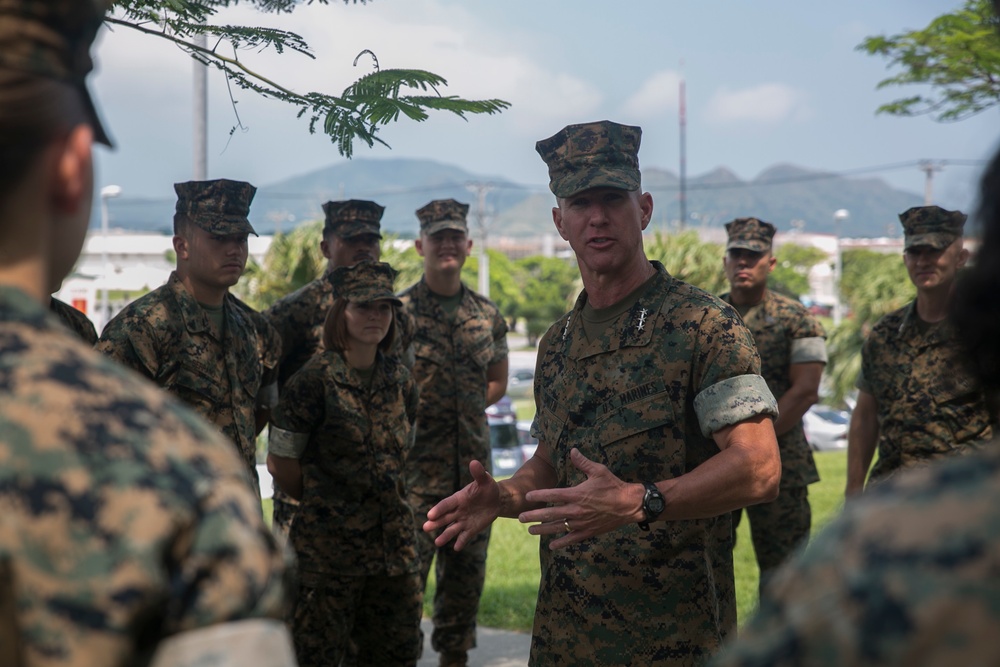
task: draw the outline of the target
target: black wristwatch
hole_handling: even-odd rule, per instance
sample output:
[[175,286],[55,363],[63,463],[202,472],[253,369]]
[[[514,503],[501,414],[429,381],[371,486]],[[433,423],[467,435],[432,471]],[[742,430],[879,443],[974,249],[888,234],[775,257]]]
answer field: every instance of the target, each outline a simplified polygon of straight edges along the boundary
[[645,489],[645,494],[643,499],[642,508],[645,515],[645,520],[638,523],[639,527],[645,531],[650,531],[649,522],[656,519],[664,510],[666,505],[664,497],[657,487],[652,482],[642,482]]

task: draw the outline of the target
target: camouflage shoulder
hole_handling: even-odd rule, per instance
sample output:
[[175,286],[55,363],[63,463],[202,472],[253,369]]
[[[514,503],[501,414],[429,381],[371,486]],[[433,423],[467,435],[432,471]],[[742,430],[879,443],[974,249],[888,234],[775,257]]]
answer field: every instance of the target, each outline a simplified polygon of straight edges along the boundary
[[282,297],[260,312],[269,318],[282,317],[286,311],[295,307],[301,302],[311,302],[314,300],[313,293],[318,290],[322,291],[322,283],[327,281],[325,278],[319,278],[310,282],[296,290]]
[[908,310],[913,302],[911,302],[898,309],[887,314],[878,320],[872,328],[872,333],[869,337],[877,332],[881,334],[888,332],[896,332],[905,320]]
[[127,338],[131,336],[138,323],[146,324],[155,329],[160,322],[177,320],[173,303],[173,295],[168,286],[164,285],[142,296],[128,304],[106,324],[99,338],[99,342],[115,339],[123,336]]

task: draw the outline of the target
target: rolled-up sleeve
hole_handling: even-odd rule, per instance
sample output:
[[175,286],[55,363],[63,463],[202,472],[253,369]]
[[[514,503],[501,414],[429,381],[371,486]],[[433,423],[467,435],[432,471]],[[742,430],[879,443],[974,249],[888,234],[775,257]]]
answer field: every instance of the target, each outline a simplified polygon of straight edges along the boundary
[[777,402],[761,375],[748,374],[736,376],[719,381],[704,389],[695,398],[694,405],[702,434],[707,437],[720,430],[759,415],[766,415],[776,418],[778,414]]

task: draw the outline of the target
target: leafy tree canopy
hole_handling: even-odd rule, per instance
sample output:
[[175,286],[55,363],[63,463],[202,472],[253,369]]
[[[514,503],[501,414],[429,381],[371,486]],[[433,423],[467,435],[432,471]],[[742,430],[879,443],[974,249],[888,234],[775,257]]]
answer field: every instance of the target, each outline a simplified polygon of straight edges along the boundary
[[645,243],[646,254],[649,259],[660,261],[671,275],[714,294],[719,294],[728,291],[728,283],[723,272],[723,263],[724,247],[719,244],[702,242],[695,230],[690,230],[672,235],[666,235],[656,231],[651,241],[647,236]]
[[929,114],[939,121],[957,121],[975,115],[1000,103],[1000,43],[995,36],[999,21],[990,0],[967,0],[961,9],[935,18],[926,28],[889,36],[870,36],[858,46],[858,50],[887,58],[890,67],[899,66],[900,73],[880,81],[878,88],[923,84],[931,87],[927,93],[908,96],[880,106],[876,112],[902,116]]
[[[357,58],[371,57],[376,70],[361,77],[338,96],[316,91],[296,92],[252,69],[240,56],[239,52],[271,49],[280,54],[290,51],[313,58],[309,45],[298,34],[266,26],[224,25],[209,23],[220,9],[237,4],[237,0],[116,0],[114,13],[104,20],[112,26],[122,26],[173,42],[188,52],[193,58],[223,71],[230,82],[243,89],[297,106],[299,117],[308,116],[309,132],[321,127],[344,157],[352,157],[355,141],[360,140],[370,147],[377,143],[388,146],[377,134],[380,128],[403,117],[422,122],[431,110],[448,111],[464,118],[469,114],[496,114],[511,105],[500,99],[468,100],[438,92],[448,84],[442,76],[423,70],[399,69],[379,69],[376,55],[364,50]],[[243,0],[264,13],[291,12],[300,0]],[[195,37],[205,35],[208,46],[201,46]],[[347,5],[359,0],[343,0]],[[330,0],[316,0],[326,5]]]
[[810,291],[808,276],[812,267],[827,259],[826,253],[815,247],[792,244],[782,244],[776,253],[777,264],[769,277],[769,288],[792,298],[797,299]]

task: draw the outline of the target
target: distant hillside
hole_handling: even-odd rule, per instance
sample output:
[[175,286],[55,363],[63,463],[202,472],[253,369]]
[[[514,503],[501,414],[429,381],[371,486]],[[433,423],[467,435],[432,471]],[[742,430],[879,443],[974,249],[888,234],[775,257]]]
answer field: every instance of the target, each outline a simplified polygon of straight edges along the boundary
[[[386,207],[382,229],[410,237],[419,231],[414,211],[432,199],[450,198],[472,204],[474,213],[477,194],[471,184],[488,183],[486,206],[494,217],[490,234],[523,237],[552,232],[551,211],[554,201],[545,184],[521,185],[497,177],[475,174],[436,161],[408,159],[357,159],[260,187],[251,210],[251,220],[259,233],[269,233],[322,217],[321,203],[344,198],[373,199]],[[743,181],[725,167],[687,179],[687,226],[720,226],[735,217],[754,215],[774,223],[781,230],[791,230],[793,221],[802,221],[806,232],[834,232],[833,211],[846,207],[851,213],[841,232],[842,236],[865,237],[899,234],[898,213],[923,201],[919,195],[895,189],[877,178],[849,179],[790,165],[775,165],[749,181]],[[119,198],[108,201],[111,227],[135,230],[170,231],[175,200]],[[654,195],[653,229],[675,229],[680,212],[678,175],[666,170],[646,168],[643,175],[643,187]],[[96,214],[91,225],[99,228],[101,218]]]

